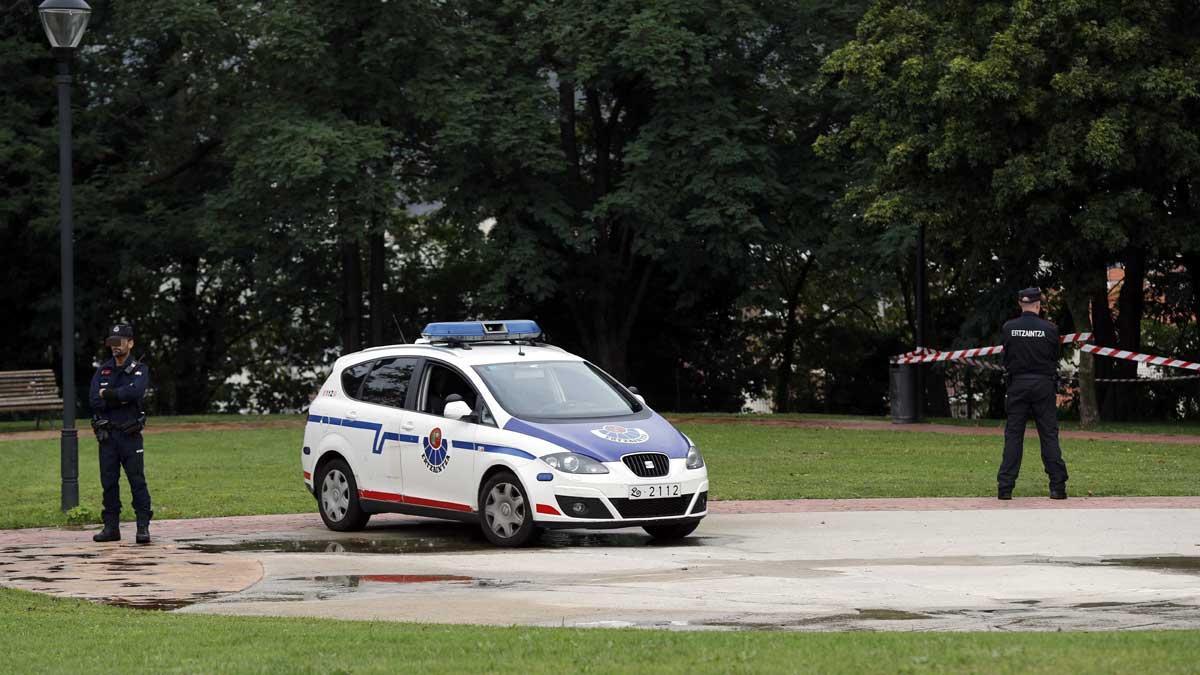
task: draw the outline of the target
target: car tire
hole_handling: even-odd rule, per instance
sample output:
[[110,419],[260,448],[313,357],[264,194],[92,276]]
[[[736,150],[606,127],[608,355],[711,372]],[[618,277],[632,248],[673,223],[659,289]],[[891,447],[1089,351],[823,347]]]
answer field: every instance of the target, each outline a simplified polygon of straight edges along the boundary
[[513,474],[506,471],[494,475],[485,482],[479,493],[479,502],[480,524],[485,536],[492,544],[503,547],[517,547],[525,545],[534,539],[536,531],[533,521],[533,511],[532,504],[518,478]]
[[315,486],[316,497],[321,518],[329,529],[341,532],[362,530],[371,515],[363,511],[358,496],[357,487],[353,473],[345,461],[340,459],[334,459],[326,464],[319,473]]
[[666,541],[682,539],[691,534],[699,525],[698,520],[693,522],[681,523],[666,525],[649,525],[642,527],[649,535],[655,539]]

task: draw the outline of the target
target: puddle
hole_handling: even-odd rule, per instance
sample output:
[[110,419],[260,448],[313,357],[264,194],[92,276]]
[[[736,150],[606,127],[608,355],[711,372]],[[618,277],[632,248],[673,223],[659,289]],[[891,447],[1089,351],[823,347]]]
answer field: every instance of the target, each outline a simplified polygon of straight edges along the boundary
[[892,609],[858,609],[859,614],[855,618],[867,620],[919,620],[932,618],[929,615]]
[[1154,556],[1152,557],[1126,558],[1109,558],[1100,560],[1100,564],[1104,565],[1139,568],[1166,571],[1200,574],[1200,557],[1188,556]]
[[169,611],[178,609],[218,597],[218,592],[199,593],[187,598],[115,598],[92,599],[101,604],[132,609],[158,611]]
[[675,541],[666,541],[655,539],[646,534],[641,534],[630,532],[614,533],[590,531],[562,530],[547,531],[531,548],[572,548],[595,547],[686,547],[712,545],[716,537],[693,536]]
[[1102,602],[1090,602],[1073,605],[1072,607],[1081,609],[1098,608],[1109,608],[1130,606],[1137,603],[1125,602]]
[[363,539],[357,538],[333,540],[276,539],[272,540],[254,540],[226,543],[187,542],[183,549],[208,553],[245,552],[255,551],[289,553],[329,553],[334,554],[353,553],[388,554],[417,553],[452,553],[495,549],[480,538],[478,542],[458,539],[414,537],[410,538],[381,538]]
[[[423,527],[416,531],[379,531],[380,536],[331,539],[272,539],[233,541],[208,541],[200,539],[178,540],[184,550],[212,553],[240,552],[408,554],[417,553],[463,553],[484,551],[497,553],[505,551],[490,544],[476,528],[437,528],[436,534],[428,532],[436,528]],[[523,550],[599,547],[694,546],[711,545],[713,537],[692,537],[676,542],[662,542],[645,534],[597,532],[565,530],[547,531],[534,545]]]
[[47,583],[48,582],[71,581],[79,580],[75,577],[55,577],[33,576],[20,576],[8,578],[11,581],[35,581]]
[[375,583],[404,584],[435,583],[443,582],[460,583],[476,581],[475,577],[451,575],[419,575],[397,574],[375,574],[373,575],[333,575],[283,578],[287,581],[304,581],[333,582],[341,586],[358,587],[362,582]]

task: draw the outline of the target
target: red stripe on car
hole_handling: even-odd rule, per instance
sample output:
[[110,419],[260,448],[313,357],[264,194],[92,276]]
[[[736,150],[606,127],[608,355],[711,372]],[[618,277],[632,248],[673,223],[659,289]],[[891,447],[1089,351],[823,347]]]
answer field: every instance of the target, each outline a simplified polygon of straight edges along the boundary
[[469,512],[474,511],[469,505],[422,498],[393,493],[382,492],[369,490],[359,490],[359,496],[365,499],[415,505],[462,512]]
[[562,514],[553,506],[540,503],[536,505],[536,512],[549,515],[561,516]]

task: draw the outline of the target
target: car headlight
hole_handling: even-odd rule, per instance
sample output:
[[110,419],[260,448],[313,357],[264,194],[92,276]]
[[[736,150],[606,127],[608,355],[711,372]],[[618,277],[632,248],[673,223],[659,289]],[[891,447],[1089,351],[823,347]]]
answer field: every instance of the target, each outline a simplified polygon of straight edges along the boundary
[[609,473],[608,469],[601,463],[583,455],[569,452],[562,452],[541,457],[541,460],[553,468],[566,473],[577,474],[605,474]]
[[690,447],[687,455],[686,466],[687,469],[698,469],[704,467],[704,461],[700,452],[695,446]]

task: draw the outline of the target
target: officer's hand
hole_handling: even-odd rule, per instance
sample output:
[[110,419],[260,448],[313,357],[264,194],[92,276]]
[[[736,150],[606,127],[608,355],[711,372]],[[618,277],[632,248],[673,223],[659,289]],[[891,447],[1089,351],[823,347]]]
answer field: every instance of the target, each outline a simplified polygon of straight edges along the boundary
[[106,401],[111,402],[118,400],[117,392],[111,389],[105,389],[100,390],[99,394],[102,399]]

